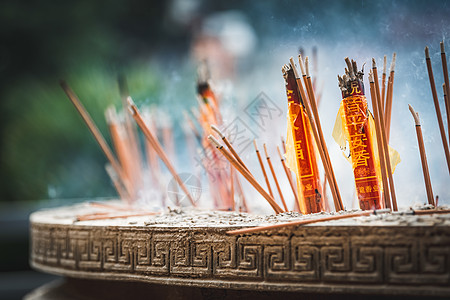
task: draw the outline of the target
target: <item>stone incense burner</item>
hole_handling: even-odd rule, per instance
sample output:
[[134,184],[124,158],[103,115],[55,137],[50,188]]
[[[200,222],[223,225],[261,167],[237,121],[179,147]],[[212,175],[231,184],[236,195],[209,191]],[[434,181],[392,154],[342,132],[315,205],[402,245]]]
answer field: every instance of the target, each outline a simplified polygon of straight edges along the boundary
[[450,296],[450,214],[429,215],[423,216],[388,214],[333,221],[234,236],[227,235],[227,230],[308,218],[319,218],[325,214],[302,216],[296,213],[262,216],[231,212],[189,211],[171,211],[160,215],[77,222],[75,216],[99,210],[86,204],[36,212],[31,215],[31,265],[38,270],[77,279],[118,281],[150,284],[167,285],[176,288],[193,287],[245,292],[284,293],[297,296],[302,293],[316,293],[334,295],[350,294],[431,296]]

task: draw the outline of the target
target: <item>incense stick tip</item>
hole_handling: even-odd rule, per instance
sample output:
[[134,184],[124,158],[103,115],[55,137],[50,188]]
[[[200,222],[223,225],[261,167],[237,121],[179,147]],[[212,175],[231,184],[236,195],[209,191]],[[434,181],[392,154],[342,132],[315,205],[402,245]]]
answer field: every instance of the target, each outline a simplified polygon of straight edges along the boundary
[[266,143],[263,143],[263,147],[267,158],[269,157],[266,145]]
[[445,55],[445,48],[443,40],[442,42],[441,40],[440,45],[441,53],[444,53]]
[[309,77],[310,77],[309,68],[309,58],[307,55],[305,58],[305,64],[306,76]]
[[303,76],[306,76],[305,67],[303,61],[302,56],[300,53],[298,56],[299,63],[301,70]]
[[213,131],[214,131],[223,139],[225,138],[225,134],[224,136],[223,134],[216,125],[211,124],[210,126]]
[[428,46],[426,46],[425,49],[425,53],[426,59],[430,59],[429,50]]
[[223,147],[215,137],[211,135],[208,135],[208,138],[213,145],[217,148],[221,148]]
[[372,67],[373,69],[377,68],[375,58],[372,58]]
[[394,51],[392,61],[390,67],[390,73],[393,72],[394,72],[396,61],[396,54]]
[[295,63],[293,57],[290,57],[289,62],[290,60],[290,64],[296,78],[300,78],[299,73],[298,75],[298,71],[295,65]]
[[408,103],[409,109],[414,119],[415,123],[416,126],[420,126],[421,125],[420,122],[419,114],[416,112],[415,111],[411,105],[409,104]]
[[370,83],[374,83],[373,72],[372,70],[369,70],[369,75],[368,73],[369,81]]

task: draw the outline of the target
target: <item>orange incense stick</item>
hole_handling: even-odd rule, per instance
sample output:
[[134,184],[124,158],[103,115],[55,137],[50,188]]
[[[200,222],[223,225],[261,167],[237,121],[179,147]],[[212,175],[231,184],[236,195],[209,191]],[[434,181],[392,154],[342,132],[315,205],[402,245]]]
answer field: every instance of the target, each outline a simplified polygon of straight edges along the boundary
[[269,182],[267,174],[264,166],[263,163],[260,153],[257,147],[256,140],[253,141],[254,145],[254,146],[258,159],[260,165],[263,173],[266,184],[268,188],[269,193],[273,198],[273,193],[271,188],[270,186],[270,182]]
[[436,114],[438,121],[440,132],[444,150],[445,155],[448,169],[450,175],[450,158],[449,147],[447,141],[444,127],[443,123],[437,95],[435,83],[431,64],[431,60],[429,54],[429,49],[427,46],[425,49],[425,53],[427,69],[429,77],[430,85],[435,108]]
[[429,172],[426,155],[421,126],[419,115],[418,113],[414,111],[413,107],[409,104],[409,109],[414,119],[415,123],[417,137],[419,148],[420,158],[421,156],[422,167],[425,184],[428,201],[429,204],[434,205],[435,205],[434,200]]
[[449,98],[447,92],[446,84],[444,82],[443,87],[444,101],[446,108],[447,120],[448,132],[447,132],[449,135],[449,142],[450,140],[450,107]]
[[130,217],[141,216],[146,216],[160,214],[159,212],[132,212],[128,214],[124,213],[120,214],[113,215],[115,214],[109,215],[102,215],[104,214],[96,215],[89,215],[77,216],[77,221],[101,220],[108,219],[126,218]]
[[[393,58],[391,62],[389,75],[388,82],[388,86],[386,98],[386,106],[384,112],[385,123],[386,131],[387,141],[389,144],[390,136],[391,117],[392,111],[393,89],[395,70],[396,57],[396,53],[393,53]],[[376,87],[378,84],[378,78],[377,80]],[[381,99],[379,96],[378,97]]]
[[382,81],[381,86],[381,103],[383,110],[385,105],[386,81],[386,76],[387,60],[387,56],[385,55],[384,54],[383,65]]
[[378,151],[380,161],[380,165],[382,181],[384,199],[385,207],[389,208],[391,207],[390,200],[390,196],[387,176],[386,169],[385,155],[383,146],[383,142],[381,130],[381,124],[384,120],[380,118],[380,114],[378,110],[378,101],[375,89],[376,89],[375,85],[372,70],[369,74],[370,90],[373,110],[374,114],[376,134]]
[[444,99],[446,111],[449,138],[450,140],[450,106],[449,102],[448,97],[450,94],[450,87],[448,70],[446,56],[444,44],[443,40],[440,44],[441,54],[441,59],[443,71],[444,80],[445,84],[443,85],[444,93]]
[[164,163],[171,174],[180,186],[190,201],[195,208],[196,204],[195,201],[187,188],[175,170],[163,149],[157,139],[149,129],[145,123],[143,119],[136,106],[130,98],[128,98],[130,111],[132,115],[136,122],[143,132],[145,136],[150,143],[150,144]]
[[217,126],[213,125],[211,125],[211,129],[213,129],[222,139],[230,151],[236,159],[247,171],[249,170],[240,157],[232,145],[224,134],[219,130]]
[[290,170],[287,168],[284,157],[282,155],[278,146],[277,145],[277,149],[282,165],[287,177],[289,183],[294,195],[295,201],[294,203],[298,203],[298,198],[294,183],[291,176]]
[[65,81],[61,81],[60,84],[64,91],[79,113],[83,119],[96,140],[102,150],[113,168],[117,174],[125,188],[128,194],[132,195],[131,190],[132,190],[130,184],[125,175],[119,163],[114,155],[112,151],[106,142],[103,136],[89,114],[80,101],[77,96]]
[[267,148],[265,143],[264,142],[263,146],[268,164],[275,182],[278,192],[280,196],[281,201],[286,212],[288,209],[284,198],[276,176],[272,163],[268,154]]
[[[387,135],[386,129],[384,125],[383,119],[383,115],[381,105],[381,99],[379,87],[378,82],[378,76],[376,64],[375,59],[372,59],[373,66],[372,67],[373,74],[375,86],[376,96],[375,98],[377,103],[378,111],[380,122],[381,135],[386,165],[386,169],[388,177],[390,189],[390,193],[392,202],[392,208],[395,212],[398,210],[395,190],[392,171],[389,153]],[[388,208],[391,208],[391,205],[389,204]]]
[[[344,207],[341,198],[337,183],[328,153],[325,141],[323,138],[323,133],[319,133],[319,128],[316,127],[317,123],[316,122],[317,120],[313,118],[312,107],[312,103],[309,103],[300,77],[299,76],[294,63],[293,58],[290,58],[291,65],[297,78],[297,82],[300,92],[302,98],[305,99],[304,103],[308,117],[310,121],[312,130],[319,154],[321,158],[325,172],[326,177],[327,176],[330,183],[330,189],[332,193],[334,202],[335,210],[337,211],[344,210]],[[309,74],[306,73],[301,56],[299,54],[299,64],[301,68],[307,91],[308,91],[308,82],[307,78]],[[310,92],[310,96],[314,98],[314,92]],[[309,99],[310,101],[315,103],[315,99]]]
[[254,178],[251,173],[244,169],[240,163],[218,142],[213,136],[209,135],[208,138],[214,145],[223,155],[247,180],[251,184],[267,201],[272,207],[277,214],[283,212],[283,211],[274,200],[272,196],[268,194]]

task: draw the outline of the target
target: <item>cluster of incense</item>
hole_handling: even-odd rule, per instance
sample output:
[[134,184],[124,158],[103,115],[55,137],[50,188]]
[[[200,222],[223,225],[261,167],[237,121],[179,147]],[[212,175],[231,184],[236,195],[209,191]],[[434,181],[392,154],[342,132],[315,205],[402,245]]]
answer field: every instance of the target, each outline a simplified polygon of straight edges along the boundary
[[[345,58],[347,67],[343,76],[338,76],[339,85],[342,92],[343,99],[341,103],[334,131],[333,136],[343,150],[348,142],[357,196],[361,210],[389,208],[397,209],[396,200],[392,174],[392,170],[399,161],[397,158],[391,165],[391,160],[388,142],[385,116],[379,89],[377,68],[374,60],[369,76],[372,104],[374,116],[369,113],[367,101],[365,95],[363,80],[364,71],[358,71],[356,62]],[[388,84],[388,91],[392,90],[392,84]],[[391,65],[391,74],[394,69]],[[396,153],[393,149],[391,153]]]
[[[430,55],[428,47],[425,47],[425,58],[433,100],[443,146],[445,156],[449,173],[450,173],[450,158],[449,147],[443,122],[434,78]],[[437,206],[438,198],[436,195],[436,201],[434,200],[430,176],[429,173],[426,155],[423,139],[419,114],[415,112],[411,105],[408,105],[415,122],[416,131],[418,142],[421,161],[428,202],[429,204]],[[444,44],[443,42],[440,43],[441,59],[444,81],[443,86],[443,96],[446,110],[448,131],[450,142],[450,105],[449,103],[450,87],[448,69]]]

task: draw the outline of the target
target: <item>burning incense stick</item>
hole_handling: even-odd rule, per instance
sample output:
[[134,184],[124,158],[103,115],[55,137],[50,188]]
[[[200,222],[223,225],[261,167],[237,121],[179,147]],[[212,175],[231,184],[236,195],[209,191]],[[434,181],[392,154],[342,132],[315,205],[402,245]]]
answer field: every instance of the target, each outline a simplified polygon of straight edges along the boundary
[[[311,123],[311,126],[316,143],[318,151],[322,161],[326,176],[327,176],[330,183],[330,189],[332,193],[336,212],[344,209],[337,183],[328,153],[323,134],[319,134],[319,130],[316,126],[316,121],[313,117],[310,104],[308,101],[303,85],[296,69],[295,64],[292,57],[290,60],[291,66],[294,70],[301,96],[304,100],[306,111]],[[307,76],[303,62],[301,57],[299,54],[299,64],[305,81],[307,84]],[[312,91],[311,96],[313,97],[314,93]],[[309,99],[311,102],[315,99]]]
[[[383,62],[383,68],[381,88],[381,105],[384,110],[385,103],[386,81],[386,75],[387,61],[387,57],[388,56],[384,55]],[[384,114],[384,111],[383,112]]]
[[273,198],[273,193],[268,178],[260,153],[257,147],[256,140],[253,141],[254,147],[258,158],[259,164],[260,162],[261,169],[263,173],[266,184],[268,188],[269,193]]
[[150,143],[150,144],[164,163],[169,171],[186,195],[194,207],[197,206],[194,199],[185,185],[175,170],[163,149],[162,148],[157,139],[149,129],[142,118],[136,106],[133,102],[129,96],[128,102],[131,113],[136,122],[143,132],[145,136]]
[[278,181],[277,177],[275,172],[267,150],[266,144],[264,142],[263,146],[268,164],[275,182],[278,192],[280,196],[281,201],[286,212],[288,209],[284,198],[280,187]]
[[443,71],[444,81],[445,82],[443,86],[444,92],[444,99],[446,111],[447,119],[448,132],[449,136],[449,141],[450,139],[450,106],[448,97],[450,94],[450,87],[448,70],[446,56],[444,44],[443,40],[440,44],[441,54],[441,59]]
[[283,212],[283,211],[274,200],[272,196],[268,194],[254,178],[252,174],[242,167],[236,159],[211,135],[209,135],[208,138],[211,142],[224,156],[248,181],[268,202],[272,207],[277,214]]
[[446,107],[447,120],[448,132],[447,132],[449,136],[449,143],[450,141],[450,108],[449,97],[447,93],[447,88],[445,82],[442,87],[443,87],[444,102]]
[[377,99],[376,93],[375,89],[376,89],[375,85],[372,71],[370,71],[369,74],[370,89],[373,109],[374,113],[375,125],[377,141],[378,152],[380,161],[381,174],[382,178],[383,192],[384,197],[385,207],[389,208],[391,207],[390,202],[390,196],[387,176],[386,169],[386,163],[385,158],[386,156],[384,152],[383,142],[381,130],[381,124],[384,120],[380,118],[380,114],[378,110],[378,105],[379,99]]
[[324,217],[313,219],[295,221],[270,225],[239,229],[235,230],[228,231],[227,234],[232,235],[236,235],[252,233],[268,230],[283,228],[287,227],[303,225],[336,220],[359,217],[364,216],[369,216],[373,214],[378,214],[390,211],[382,209],[383,210],[369,210],[361,212],[347,214],[341,215]]
[[83,119],[96,140],[102,150],[116,173],[120,179],[126,190],[128,195],[132,195],[131,188],[130,184],[125,175],[119,163],[114,155],[112,151],[106,142],[103,136],[89,114],[80,101],[77,96],[65,81],[61,81],[60,84],[64,91],[79,113]]
[[211,129],[213,129],[222,139],[230,151],[239,163],[248,171],[250,171],[249,170],[240,157],[237,153],[232,145],[224,134],[219,130],[217,126],[213,125],[211,125]]
[[[285,161],[284,157],[282,155],[278,146],[277,145],[277,149],[282,165],[287,177],[288,181],[293,192],[295,201],[294,203],[298,203],[297,191],[294,184],[290,171],[287,167]],[[286,210],[288,210],[287,208]]]
[[428,72],[431,90],[435,108],[436,114],[438,121],[441,137],[443,145],[449,173],[450,175],[450,158],[449,147],[447,141],[444,127],[443,123],[437,95],[435,83],[432,68],[431,61],[429,53],[429,48],[427,47],[426,46],[425,51],[426,63]]
[[[392,208],[395,212],[398,210],[395,190],[389,152],[388,142],[386,129],[384,125],[383,119],[383,115],[381,105],[381,99],[380,92],[378,84],[378,76],[376,64],[375,59],[372,59],[373,66],[372,67],[373,74],[375,86],[376,96],[375,98],[377,103],[378,111],[380,122],[381,135],[386,165],[386,168],[389,182],[391,199],[392,200]],[[389,204],[388,208],[391,207]]]
[[415,123],[417,137],[422,165],[423,174],[425,183],[426,191],[428,200],[428,204],[435,205],[434,200],[429,172],[426,155],[424,143],[422,133],[420,120],[419,115],[418,113],[414,111],[413,107],[409,104],[409,109],[414,119]]
[[[386,102],[386,106],[384,112],[385,121],[386,133],[387,141],[389,144],[390,135],[391,117],[392,109],[393,91],[394,77],[395,73],[396,53],[394,53],[390,68],[388,83]],[[378,78],[377,80],[376,87],[378,84]]]

